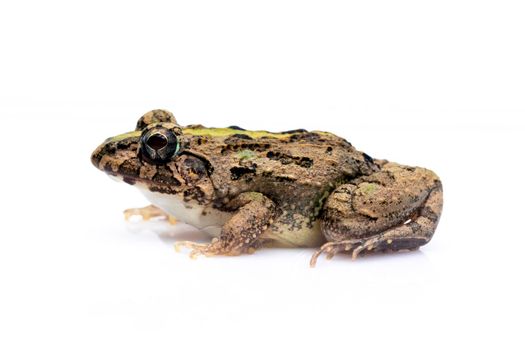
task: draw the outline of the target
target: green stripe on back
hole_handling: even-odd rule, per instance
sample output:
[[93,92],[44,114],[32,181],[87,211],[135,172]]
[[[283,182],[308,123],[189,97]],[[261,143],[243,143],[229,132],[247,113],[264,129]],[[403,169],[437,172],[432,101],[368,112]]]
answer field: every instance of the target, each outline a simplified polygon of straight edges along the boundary
[[[295,134],[301,134],[299,133],[277,133],[261,130],[252,131],[248,130],[241,130],[229,128],[183,128],[183,133],[189,135],[200,136],[223,137],[232,136],[230,135],[239,134],[246,135],[254,139],[264,137],[279,138],[287,138]],[[314,131],[316,133],[326,135],[331,133],[324,132]]]

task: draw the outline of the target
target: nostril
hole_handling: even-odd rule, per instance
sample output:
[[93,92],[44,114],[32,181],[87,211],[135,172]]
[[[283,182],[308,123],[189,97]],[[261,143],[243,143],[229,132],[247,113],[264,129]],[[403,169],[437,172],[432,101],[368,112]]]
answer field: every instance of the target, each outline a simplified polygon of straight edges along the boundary
[[156,151],[157,151],[163,148],[168,144],[168,140],[167,139],[164,135],[158,134],[152,134],[148,139],[146,143],[150,147]]

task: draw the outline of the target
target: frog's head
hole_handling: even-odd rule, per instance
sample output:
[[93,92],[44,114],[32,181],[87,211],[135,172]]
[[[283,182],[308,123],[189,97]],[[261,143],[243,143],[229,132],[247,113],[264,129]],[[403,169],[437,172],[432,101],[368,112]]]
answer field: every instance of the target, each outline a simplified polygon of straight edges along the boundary
[[208,173],[205,165],[196,158],[182,151],[185,143],[182,130],[171,113],[163,110],[155,110],[147,113],[139,119],[135,131],[109,138],[94,151],[91,157],[92,162],[95,166],[109,175],[132,185],[139,185],[152,191],[172,194],[181,193],[202,201],[207,191],[202,187],[209,187]]

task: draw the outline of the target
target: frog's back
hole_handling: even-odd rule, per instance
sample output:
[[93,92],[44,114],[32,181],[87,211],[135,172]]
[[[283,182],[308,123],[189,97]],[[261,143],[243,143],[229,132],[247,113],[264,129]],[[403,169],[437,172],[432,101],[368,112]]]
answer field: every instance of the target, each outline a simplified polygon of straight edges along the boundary
[[189,136],[189,149],[196,150],[209,161],[211,168],[211,177],[219,197],[231,197],[241,192],[254,191],[263,193],[280,205],[295,203],[295,207],[302,206],[304,211],[308,209],[313,202],[340,183],[362,174],[371,173],[374,165],[371,158],[358,151],[347,140],[327,132],[298,130],[276,133],[264,131],[250,131],[235,127],[225,128],[205,128],[201,126],[186,127],[183,133]]

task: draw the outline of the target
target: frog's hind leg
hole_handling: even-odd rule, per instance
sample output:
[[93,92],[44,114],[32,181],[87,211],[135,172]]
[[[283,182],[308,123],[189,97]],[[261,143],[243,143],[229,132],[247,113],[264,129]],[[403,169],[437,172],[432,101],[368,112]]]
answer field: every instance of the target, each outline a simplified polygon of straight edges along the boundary
[[436,175],[430,171],[422,168],[412,168],[390,163],[379,172],[354,183],[342,185],[332,193],[325,204],[321,224],[323,233],[329,242],[323,245],[312,257],[310,265],[315,266],[318,257],[324,253],[330,258],[341,252],[351,253],[354,260],[361,252],[413,250],[429,242],[437,226],[442,209],[442,186]]
[[168,220],[170,224],[176,224],[176,219],[172,216],[168,214],[161,209],[153,205],[150,205],[145,207],[139,208],[134,208],[126,209],[124,212],[125,219],[128,220],[134,216],[139,216],[145,221],[149,221],[150,219],[157,218],[164,219]]

